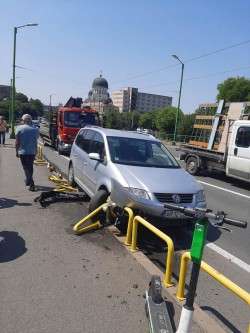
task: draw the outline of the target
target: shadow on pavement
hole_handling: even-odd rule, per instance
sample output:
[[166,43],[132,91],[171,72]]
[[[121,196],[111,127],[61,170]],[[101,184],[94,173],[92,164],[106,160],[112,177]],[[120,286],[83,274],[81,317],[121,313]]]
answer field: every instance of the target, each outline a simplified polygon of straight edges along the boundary
[[7,198],[0,198],[0,209],[6,208],[10,208],[17,205],[18,206],[30,206],[33,204],[29,203],[21,203],[16,200]]
[[210,312],[212,314],[224,324],[228,328],[233,332],[236,333],[241,333],[241,331],[240,331],[230,322],[219,312],[216,310],[208,306],[201,306],[201,309],[206,312]]
[[1,263],[6,262],[13,261],[27,252],[27,248],[26,248],[24,239],[20,236],[19,236],[17,232],[9,231],[4,231],[0,232],[0,261]]

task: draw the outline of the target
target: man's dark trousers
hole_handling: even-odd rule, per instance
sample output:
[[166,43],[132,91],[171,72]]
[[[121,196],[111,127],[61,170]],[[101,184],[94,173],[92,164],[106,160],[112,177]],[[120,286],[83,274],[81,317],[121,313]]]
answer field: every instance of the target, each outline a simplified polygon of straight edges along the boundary
[[22,154],[24,155],[20,155],[21,164],[22,164],[25,173],[26,179],[26,184],[31,186],[34,185],[33,176],[33,164],[35,159],[35,155],[26,155]]

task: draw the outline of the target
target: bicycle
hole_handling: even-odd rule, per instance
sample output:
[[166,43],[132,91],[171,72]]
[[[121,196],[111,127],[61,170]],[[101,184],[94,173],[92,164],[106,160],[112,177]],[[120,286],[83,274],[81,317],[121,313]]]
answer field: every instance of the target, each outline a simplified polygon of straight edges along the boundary
[[[169,204],[164,204],[164,208],[169,209],[183,213],[188,217],[193,217],[198,220],[195,225],[190,254],[192,263],[192,267],[190,281],[185,304],[183,305],[178,328],[176,333],[190,333],[192,326],[194,310],[194,300],[196,292],[200,269],[205,243],[208,226],[209,222],[214,227],[225,229],[231,232],[231,230],[223,226],[223,224],[233,225],[238,227],[245,228],[247,227],[247,222],[240,221],[226,217],[227,214],[222,211],[218,211],[215,215],[211,209],[194,208],[190,208]],[[145,302],[146,315],[148,319],[149,329],[149,333],[173,333],[170,318],[162,294],[161,280],[159,276],[152,276],[149,286],[149,291],[146,291]]]

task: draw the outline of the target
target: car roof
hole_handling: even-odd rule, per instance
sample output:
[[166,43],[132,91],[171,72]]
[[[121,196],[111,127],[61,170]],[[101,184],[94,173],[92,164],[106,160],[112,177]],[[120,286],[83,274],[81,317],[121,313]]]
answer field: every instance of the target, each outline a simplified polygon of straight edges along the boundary
[[118,130],[114,129],[104,128],[96,126],[95,126],[88,125],[83,128],[85,129],[94,129],[101,133],[102,133],[106,136],[111,137],[127,137],[136,139],[140,139],[161,142],[153,136],[149,134],[141,133],[143,132],[134,131]]

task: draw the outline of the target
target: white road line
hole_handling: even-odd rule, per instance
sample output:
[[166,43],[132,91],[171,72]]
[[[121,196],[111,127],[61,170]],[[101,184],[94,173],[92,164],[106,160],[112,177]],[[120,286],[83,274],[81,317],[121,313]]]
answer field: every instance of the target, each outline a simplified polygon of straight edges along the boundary
[[[213,243],[207,241],[205,242],[205,246],[206,246],[215,252],[219,254],[225,258],[229,260],[235,264],[249,273],[250,273],[250,265],[226,251],[221,248]],[[192,237],[193,237],[193,233],[189,230],[186,232]]]
[[235,264],[249,273],[250,273],[250,265],[249,265],[243,261],[224,250],[213,243],[208,243],[205,245],[214,251],[221,255],[225,258],[229,260]]
[[202,184],[216,188],[230,193],[235,194],[239,196],[240,196],[250,199],[250,196],[246,195],[233,191],[217,186],[201,181],[198,181]]

